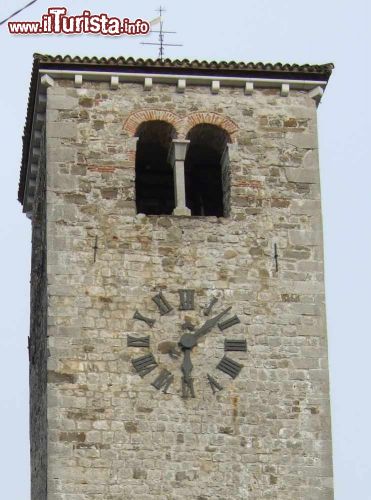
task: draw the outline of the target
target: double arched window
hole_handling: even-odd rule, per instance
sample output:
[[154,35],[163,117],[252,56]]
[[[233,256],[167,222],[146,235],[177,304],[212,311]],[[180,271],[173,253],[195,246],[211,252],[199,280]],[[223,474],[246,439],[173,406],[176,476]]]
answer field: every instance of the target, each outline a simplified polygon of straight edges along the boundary
[[141,124],[137,130],[136,175],[136,200],[137,212],[149,215],[170,215],[215,216],[220,217],[229,215],[229,201],[230,179],[228,153],[229,135],[220,127],[210,124],[198,124],[190,130],[185,141],[177,140],[175,128],[165,121],[153,120]]

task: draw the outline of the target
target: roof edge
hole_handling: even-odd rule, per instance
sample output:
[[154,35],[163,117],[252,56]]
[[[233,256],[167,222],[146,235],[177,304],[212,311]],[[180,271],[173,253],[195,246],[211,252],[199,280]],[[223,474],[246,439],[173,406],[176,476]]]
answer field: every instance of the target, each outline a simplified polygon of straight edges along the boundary
[[287,77],[291,73],[295,79],[307,79],[309,75],[313,78],[317,75],[318,79],[324,79],[328,80],[334,67],[332,63],[314,65],[308,64],[293,64],[253,62],[217,61],[178,59],[148,59],[128,57],[107,58],[70,56],[55,55],[57,56],[45,55],[36,53],[33,58],[42,68],[53,68],[60,66],[66,69],[99,68],[100,71],[110,71],[114,68],[116,72],[124,71],[143,72],[171,72],[194,73],[206,72],[210,75],[214,72],[220,75],[224,74],[262,77],[271,75],[277,77],[282,73]]

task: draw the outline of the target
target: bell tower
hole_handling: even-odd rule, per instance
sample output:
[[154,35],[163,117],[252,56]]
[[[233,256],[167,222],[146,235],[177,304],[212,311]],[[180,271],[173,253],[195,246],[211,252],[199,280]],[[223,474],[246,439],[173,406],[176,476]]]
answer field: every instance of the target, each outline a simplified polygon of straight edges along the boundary
[[35,54],[24,139],[19,198],[33,227],[31,284],[30,381],[32,500],[226,499],[333,500],[330,417],[324,292],[323,253],[316,110],[332,71],[332,65],[303,65],[220,62],[53,57]]

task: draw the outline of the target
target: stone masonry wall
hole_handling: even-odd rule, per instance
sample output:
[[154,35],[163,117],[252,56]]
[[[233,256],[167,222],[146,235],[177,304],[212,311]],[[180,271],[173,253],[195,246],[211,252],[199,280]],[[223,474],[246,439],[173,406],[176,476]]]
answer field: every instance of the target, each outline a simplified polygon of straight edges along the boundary
[[31,312],[29,346],[29,373],[30,395],[30,434],[31,468],[31,500],[47,500],[47,494],[47,268],[46,257],[47,253],[46,242],[46,174],[45,151],[45,135],[43,130],[41,148],[41,157],[35,199],[36,200],[32,223],[32,252],[31,275]]
[[[47,90],[47,219],[48,307],[48,500],[192,499],[203,500],[229,499],[326,500],[333,499],[328,377],[324,298],[322,235],[315,103],[305,92],[291,91],[289,97],[281,97],[277,89],[255,89],[253,96],[245,96],[242,89],[223,88],[214,96],[207,87],[188,87],[184,95],[176,93],[175,86],[156,84],[149,93],[135,83],[122,84],[118,90],[110,90],[108,83],[84,82],[82,89],[75,89],[72,81],[60,80]],[[165,119],[174,124],[181,139],[196,123],[209,122],[224,126],[233,138],[229,153],[231,173],[230,214],[229,218],[150,216],[135,213],[135,129],[142,120]],[[222,332],[216,328],[191,352],[196,398],[181,399],[181,359],[169,355],[169,346],[177,346],[185,319],[197,326],[204,322],[203,308],[216,295],[219,299],[212,312],[216,313],[229,305],[242,322]],[[131,360],[150,351],[145,347],[127,347],[127,335],[150,336],[151,352],[160,366],[175,374],[167,395],[151,386],[160,369],[141,378],[134,370]],[[247,352],[232,352],[227,355],[245,366],[234,380],[215,368],[223,355],[224,338],[247,339]],[[179,311],[178,289],[195,289],[195,311]],[[161,290],[175,309],[161,317],[151,298]],[[133,319],[135,309],[157,321],[153,328]],[[225,387],[214,395],[206,379],[208,372]],[[278,272],[274,255],[274,243],[278,251]],[[94,259],[96,236],[98,249]]]

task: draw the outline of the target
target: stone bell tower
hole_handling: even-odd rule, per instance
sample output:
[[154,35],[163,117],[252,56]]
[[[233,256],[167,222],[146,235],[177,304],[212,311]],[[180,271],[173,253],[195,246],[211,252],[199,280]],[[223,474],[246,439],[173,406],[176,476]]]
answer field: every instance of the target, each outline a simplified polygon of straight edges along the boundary
[[32,245],[30,357],[32,500],[156,500],[247,500],[329,500],[333,498],[330,419],[324,293],[322,234],[316,112],[333,65],[296,65],[154,60],[76,58],[35,55],[24,140],[19,199],[33,227]]

